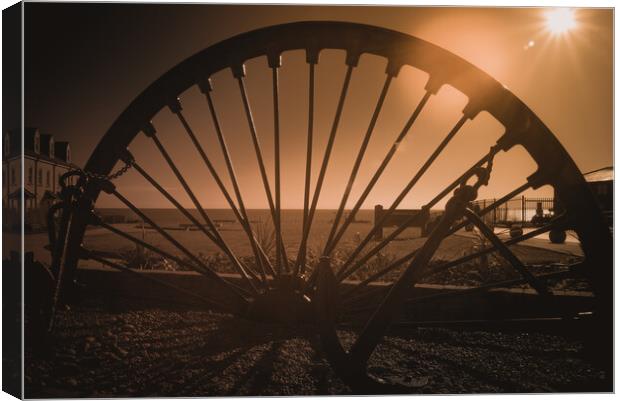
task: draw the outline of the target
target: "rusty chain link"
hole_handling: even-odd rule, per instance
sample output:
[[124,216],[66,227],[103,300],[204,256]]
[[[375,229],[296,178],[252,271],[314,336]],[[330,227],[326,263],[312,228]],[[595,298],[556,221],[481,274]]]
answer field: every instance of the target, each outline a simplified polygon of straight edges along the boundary
[[113,180],[118,178],[127,172],[133,165],[125,160],[125,164],[115,172],[111,174],[107,175],[95,173],[85,170],[76,165],[71,165],[73,171],[77,172],[80,175],[82,175],[89,179],[94,179],[104,181],[109,180]]
[[488,185],[491,174],[493,167],[493,163],[494,157],[499,149],[496,144],[495,146],[491,146],[489,152],[487,156],[486,167],[478,167],[473,173],[478,176],[477,182],[473,185],[474,189],[478,190],[482,186]]
[[109,181],[118,178],[127,172],[133,165],[132,160],[123,160],[124,165],[115,172],[111,174],[107,175],[95,173],[85,170],[74,164],[71,164],[71,169],[62,175],[59,180],[59,184],[61,188],[59,192],[59,201],[54,204],[48,211],[47,216],[48,234],[52,256],[54,255],[54,248],[58,238],[56,230],[58,229],[56,222],[56,214],[64,209],[72,209],[76,200],[83,195],[84,184],[87,182],[79,180],[74,184],[69,184],[68,179],[72,176],[77,176],[88,180],[103,181]]

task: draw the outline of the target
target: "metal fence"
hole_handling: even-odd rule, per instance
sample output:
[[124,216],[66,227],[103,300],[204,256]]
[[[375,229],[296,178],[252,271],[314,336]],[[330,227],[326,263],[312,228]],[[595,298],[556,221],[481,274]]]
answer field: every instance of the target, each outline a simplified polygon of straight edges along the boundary
[[[554,197],[536,198],[527,198],[523,196],[522,197],[510,199],[497,207],[483,216],[485,223],[494,226],[500,226],[504,225],[509,226],[516,223],[527,225],[532,224],[532,218],[537,215],[542,216],[552,214],[554,206]],[[472,206],[477,210],[481,210],[495,202],[497,199],[483,199],[472,202]]]

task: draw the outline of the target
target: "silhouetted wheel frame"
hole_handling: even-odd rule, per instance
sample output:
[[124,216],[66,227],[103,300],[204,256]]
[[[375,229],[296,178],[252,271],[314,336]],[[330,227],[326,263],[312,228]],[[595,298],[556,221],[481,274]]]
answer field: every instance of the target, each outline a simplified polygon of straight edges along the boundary
[[[336,115],[338,120],[350,77],[361,55],[367,53],[387,59],[385,92],[391,80],[406,64],[429,73],[425,96],[419,108],[444,85],[450,85],[469,97],[461,121],[443,142],[447,143],[465,121],[474,118],[480,111],[486,111],[505,127],[505,131],[487,156],[460,177],[444,194],[449,194],[478,172],[498,151],[507,151],[516,145],[523,146],[538,166],[536,172],[528,177],[527,183],[502,199],[508,199],[528,188],[539,188],[547,184],[554,188],[566,211],[554,227],[576,231],[585,255],[579,271],[592,283],[597,301],[595,313],[599,326],[602,352],[611,354],[612,316],[612,244],[610,232],[591,192],[576,165],[557,139],[532,111],[506,88],[485,73],[452,53],[418,38],[383,28],[344,22],[300,22],[269,27],[242,34],[216,44],[181,62],[144,90],[117,119],[96,147],[85,168],[90,177],[109,175],[119,159],[133,165],[135,159],[125,150],[141,131],[156,141],[156,131],[149,121],[163,108],[168,107],[182,120],[182,108],[177,97],[196,84],[211,102],[209,76],[230,68],[243,93],[244,61],[265,55],[274,77],[275,110],[277,123],[277,73],[282,52],[305,49],[312,79],[320,51],[327,49],[346,50],[347,73]],[[338,284],[349,271],[332,272],[329,266],[329,256],[333,249],[326,249],[319,274],[308,277],[302,275],[305,265],[296,263],[290,270],[284,267],[282,251],[277,245],[279,260],[270,274],[274,277],[269,290],[259,289],[248,304],[231,300],[229,304],[215,306],[241,316],[262,318],[274,302],[282,301],[278,291],[298,294],[297,305],[292,311],[282,311],[282,320],[296,320],[290,316],[302,312],[311,315],[315,309],[327,353],[337,372],[352,386],[363,392],[384,391],[375,389],[373,382],[364,382],[367,356],[358,359],[354,353],[344,351],[335,334],[335,327],[338,317],[328,310],[331,302],[338,302]],[[83,192],[76,199],[71,216],[67,213],[61,225],[66,233],[66,247],[61,247],[54,262],[55,273],[59,278],[59,289],[73,274],[81,258],[98,257],[81,248],[87,224],[105,224],[92,215],[93,205],[102,190],[117,195],[115,187],[107,180],[89,179],[82,175]],[[274,225],[277,229],[277,243],[281,243],[279,227],[279,177],[276,176]],[[366,333],[370,353],[384,335],[385,329]],[[390,308],[396,310],[406,301],[401,295]],[[440,241],[445,234],[435,229],[429,236]],[[311,209],[310,196],[306,193],[305,218]],[[261,282],[261,278],[249,275],[248,282]],[[419,275],[408,279],[407,286],[414,285]],[[404,263],[417,258],[413,252]],[[445,222],[444,228],[454,228],[451,222]],[[468,215],[469,221],[476,221],[476,215]],[[338,121],[332,127],[334,136]],[[312,98],[309,112],[312,116]],[[524,281],[531,283],[525,274]]]

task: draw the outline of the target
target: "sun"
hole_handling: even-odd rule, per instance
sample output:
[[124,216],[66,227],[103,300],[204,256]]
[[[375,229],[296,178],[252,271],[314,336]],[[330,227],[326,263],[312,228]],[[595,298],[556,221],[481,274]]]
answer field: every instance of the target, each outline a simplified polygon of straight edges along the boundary
[[567,8],[555,8],[547,11],[545,15],[547,28],[551,33],[556,34],[561,34],[566,32],[572,29],[576,26],[576,21],[574,13],[574,10]]

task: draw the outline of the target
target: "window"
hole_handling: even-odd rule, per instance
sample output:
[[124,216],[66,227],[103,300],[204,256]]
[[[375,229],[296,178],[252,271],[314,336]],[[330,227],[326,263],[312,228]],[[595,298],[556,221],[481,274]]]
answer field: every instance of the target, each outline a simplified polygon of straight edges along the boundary
[[28,184],[33,184],[33,171],[32,167],[29,167],[28,172]]
[[47,172],[46,170],[46,187],[49,188],[51,183],[50,173],[49,169]]
[[42,185],[42,171],[40,168],[38,171],[38,184],[41,185]]

